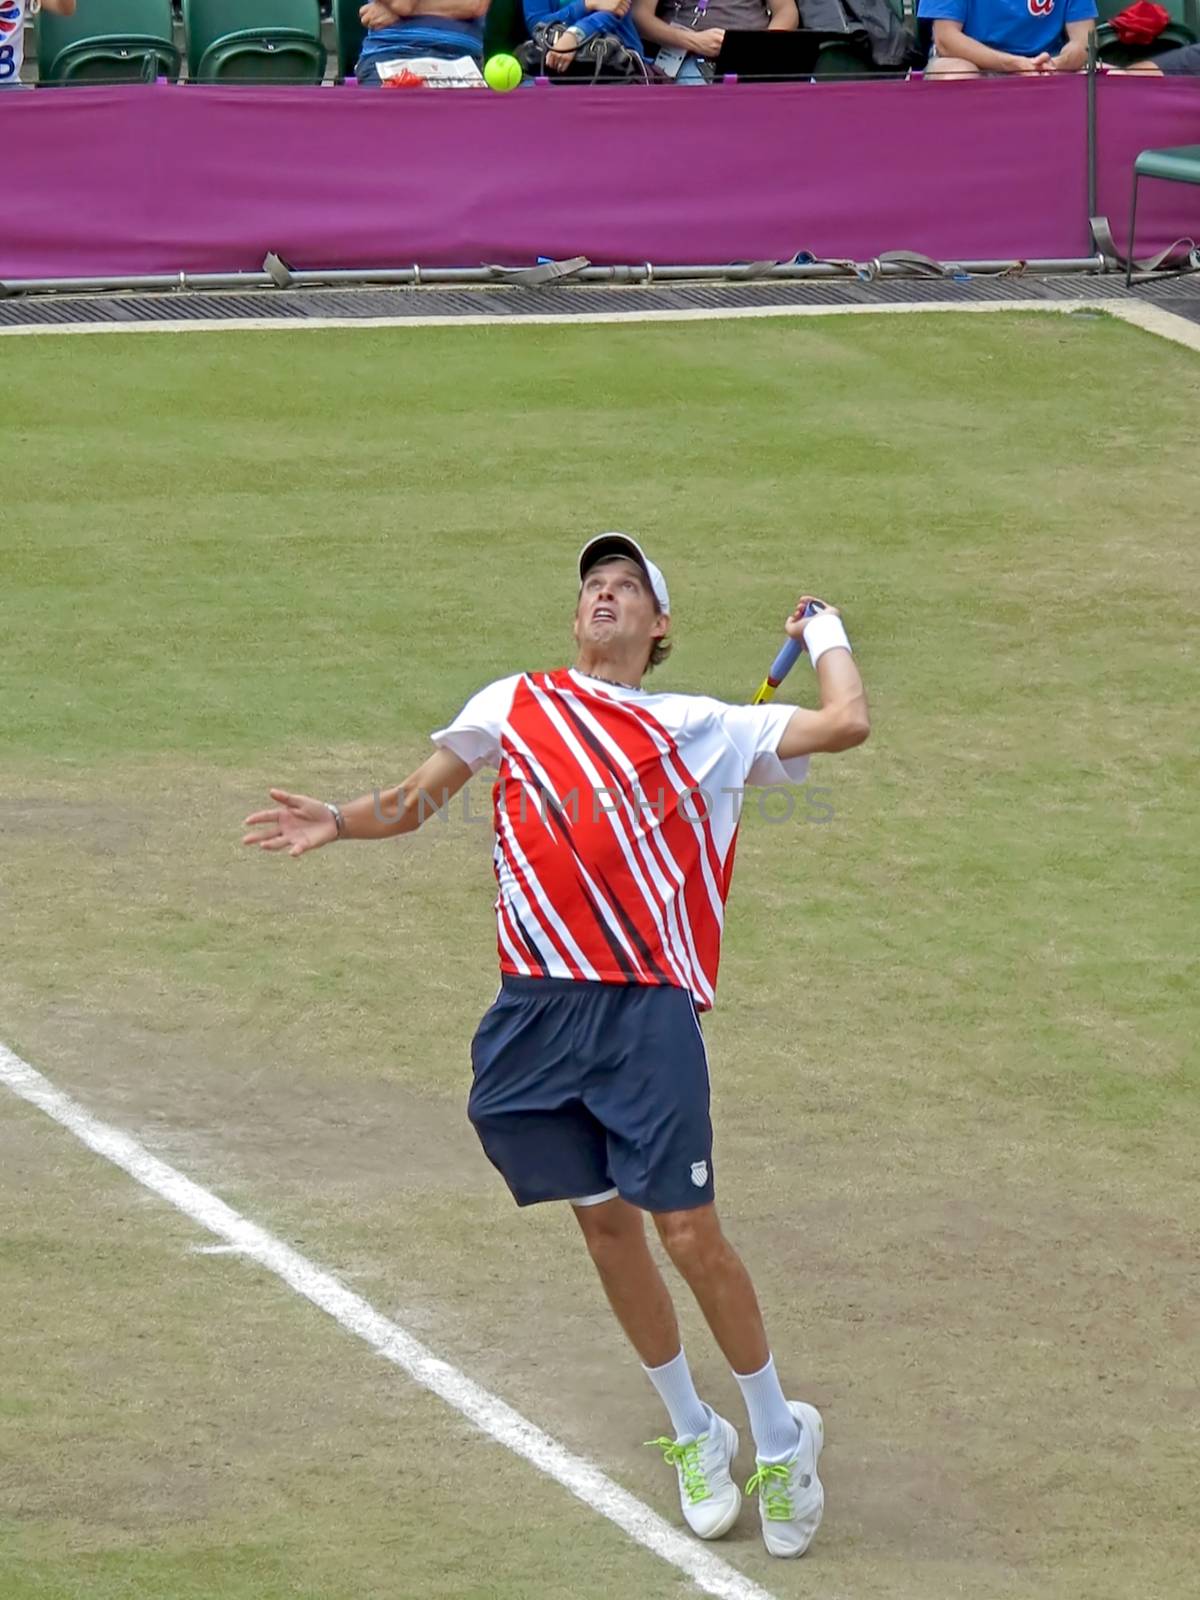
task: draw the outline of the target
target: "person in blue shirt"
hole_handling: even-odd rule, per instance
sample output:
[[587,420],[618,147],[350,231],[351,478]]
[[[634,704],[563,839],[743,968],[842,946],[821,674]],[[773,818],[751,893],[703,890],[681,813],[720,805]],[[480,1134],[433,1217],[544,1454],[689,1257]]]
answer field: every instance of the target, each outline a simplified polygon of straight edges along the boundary
[[374,0],[361,8],[360,19],[367,31],[356,68],[358,83],[377,87],[381,82],[378,67],[381,62],[428,56],[452,60],[465,56],[482,65],[484,20],[490,0]]
[[933,79],[1015,74],[1046,74],[1081,71],[1086,64],[1088,41],[1098,12],[1095,0],[919,0],[918,17],[933,21],[934,52],[925,71]]
[[644,59],[645,51],[640,37],[630,15],[631,0],[568,0],[567,4],[555,6],[554,0],[524,0],[523,8],[526,24],[530,31],[539,23],[562,29],[555,37],[555,48],[547,54],[546,62],[551,71],[565,71],[570,65],[573,54],[586,39],[601,33],[609,33],[634,54]]

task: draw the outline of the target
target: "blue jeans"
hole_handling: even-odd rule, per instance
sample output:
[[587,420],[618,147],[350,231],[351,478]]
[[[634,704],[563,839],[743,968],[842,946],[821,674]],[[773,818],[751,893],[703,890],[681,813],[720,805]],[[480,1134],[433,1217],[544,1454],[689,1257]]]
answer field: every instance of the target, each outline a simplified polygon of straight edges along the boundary
[[364,86],[382,87],[382,82],[378,70],[378,63],[382,61],[399,61],[417,56],[451,60],[470,53],[466,48],[452,52],[442,52],[435,49],[423,49],[407,53],[398,50],[395,54],[378,55],[365,62],[360,58],[355,71],[355,76],[359,85]]

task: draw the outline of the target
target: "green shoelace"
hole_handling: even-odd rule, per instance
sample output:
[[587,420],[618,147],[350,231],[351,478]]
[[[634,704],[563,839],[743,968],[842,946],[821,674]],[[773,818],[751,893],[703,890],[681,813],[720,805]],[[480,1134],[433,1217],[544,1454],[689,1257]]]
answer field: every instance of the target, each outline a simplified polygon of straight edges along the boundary
[[691,1504],[696,1504],[708,1498],[710,1493],[706,1477],[700,1464],[699,1452],[705,1436],[684,1444],[665,1437],[646,1442],[647,1447],[661,1448],[664,1460],[679,1471],[684,1491]]
[[767,1520],[790,1521],[794,1515],[789,1483],[790,1469],[787,1464],[777,1463],[760,1466],[747,1483],[745,1492],[749,1495],[759,1491]]

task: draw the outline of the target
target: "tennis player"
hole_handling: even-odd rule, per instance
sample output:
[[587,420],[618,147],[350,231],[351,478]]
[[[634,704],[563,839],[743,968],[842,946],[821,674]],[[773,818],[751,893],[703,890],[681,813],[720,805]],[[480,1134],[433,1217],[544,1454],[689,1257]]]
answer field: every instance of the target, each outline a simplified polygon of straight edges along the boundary
[[696,1392],[670,1295],[648,1247],[643,1215],[649,1212],[668,1255],[691,1288],[744,1396],[758,1461],[746,1492],[757,1490],[765,1545],[775,1557],[801,1556],[819,1527],[825,1498],[818,1472],[824,1425],[814,1406],[784,1397],[748,1269],[723,1234],[715,1206],[708,1064],[698,1016],[713,1004],[742,787],[804,780],[810,753],[843,751],[865,741],[870,727],[863,685],[836,607],[804,619],[805,595],[785,623],[789,636],[802,639],[817,672],[821,708],[731,705],[706,697],[646,691],[642,679],[669,651],[670,599],[663,575],[633,538],[613,532],[591,539],[579,557],[573,668],[508,676],[483,688],[434,739],[435,752],[397,788],[339,806],[272,788],[273,807],[248,816],[245,843],[296,857],[339,839],[379,839],[413,831],[486,764],[499,767],[493,794],[501,989],[474,1036],[469,1119],[518,1204],[570,1202],[610,1303],[668,1413],[672,1434],[655,1441],[677,1473],[683,1517],[701,1539],[725,1535],[738,1515],[742,1496],[731,1475],[739,1434]]

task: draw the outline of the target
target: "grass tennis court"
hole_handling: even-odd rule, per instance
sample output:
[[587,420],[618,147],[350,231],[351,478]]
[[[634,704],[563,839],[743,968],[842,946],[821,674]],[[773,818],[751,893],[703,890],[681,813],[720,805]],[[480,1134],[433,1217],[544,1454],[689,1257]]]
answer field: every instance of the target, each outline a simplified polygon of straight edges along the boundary
[[[399,780],[472,690],[501,674],[569,659],[573,553],[598,528],[638,531],[670,577],[676,644],[663,684],[748,699],[804,587],[843,606],[871,697],[875,732],[859,752],[813,763],[832,821],[743,821],[717,1008],[710,1020],[719,1204],[759,1286],[784,1380],[826,1413],[827,1520],[804,1563],[769,1563],[751,1505],[718,1552],[781,1600],[1033,1600],[1190,1594],[1198,1436],[1196,939],[1196,356],[1099,316],[909,316],[620,327],[413,329],[8,340],[2,350],[10,485],[3,511],[0,1039],[87,1105],[284,1238],[666,1516],[676,1516],[674,1479],[642,1444],[661,1426],[654,1396],[621,1342],[565,1207],[517,1213],[465,1124],[468,1039],[496,988],[489,828],[461,815],[398,844],[355,845],[289,863],[240,848],[241,820],[273,784],[338,799]],[[263,1272],[204,1246],[201,1230],[1,1092],[0,1567],[4,1600],[666,1599],[687,1592],[679,1575],[473,1429]],[[681,1290],[685,1345],[707,1391],[736,1414],[733,1382]],[[801,668],[782,696],[812,695]]]

